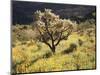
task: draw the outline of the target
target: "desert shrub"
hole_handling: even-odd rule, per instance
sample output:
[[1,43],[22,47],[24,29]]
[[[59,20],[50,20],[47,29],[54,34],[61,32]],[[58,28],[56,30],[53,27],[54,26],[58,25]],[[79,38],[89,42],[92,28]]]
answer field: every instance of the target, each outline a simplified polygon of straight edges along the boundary
[[[74,60],[75,58],[75,63],[78,70],[81,69],[93,69],[95,64],[95,61],[94,63],[95,59],[94,61],[91,62],[91,56],[93,56],[95,55],[92,55],[88,56],[87,53],[79,51],[75,52],[73,55]],[[92,57],[93,60],[94,57]],[[85,59],[84,60],[84,58],[85,58]]]
[[62,51],[62,54],[65,54],[70,53],[76,50],[77,50],[77,45],[75,43],[71,43],[69,48],[65,49],[67,50]]
[[49,52],[46,52],[43,56],[43,58],[48,58],[53,55],[52,54],[52,53],[48,51]]
[[33,40],[37,40],[35,39],[39,37],[37,32],[34,30],[32,30],[32,26],[28,25],[14,25],[16,26],[12,26],[12,42],[13,40],[12,44],[13,43],[17,41],[22,41],[23,42]]
[[89,42],[94,43],[94,40],[92,39],[89,40],[91,41]]
[[84,42],[80,39],[78,39],[78,42],[79,46],[83,46],[82,45]]
[[27,30],[29,28],[26,26],[22,26],[24,27],[22,28]]
[[78,24],[77,31],[78,29],[78,34],[83,35],[86,33],[86,35],[88,35],[92,32],[95,32],[95,22],[91,19],[87,20],[84,22],[80,22],[82,23]]

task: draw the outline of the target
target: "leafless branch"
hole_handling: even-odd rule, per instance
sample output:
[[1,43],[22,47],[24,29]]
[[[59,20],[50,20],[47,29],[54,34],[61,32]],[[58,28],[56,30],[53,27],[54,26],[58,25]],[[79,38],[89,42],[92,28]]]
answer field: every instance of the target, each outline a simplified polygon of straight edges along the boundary
[[58,40],[56,44],[54,45],[56,46],[60,43],[62,34],[62,32],[61,32]]

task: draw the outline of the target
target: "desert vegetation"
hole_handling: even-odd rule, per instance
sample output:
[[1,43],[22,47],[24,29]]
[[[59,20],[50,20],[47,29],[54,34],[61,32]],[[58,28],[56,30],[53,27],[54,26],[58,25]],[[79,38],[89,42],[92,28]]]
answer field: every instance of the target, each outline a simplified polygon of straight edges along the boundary
[[89,69],[95,69],[96,67],[96,54],[95,56],[96,50],[96,36],[95,32],[96,30],[96,25],[94,19],[89,19],[82,22],[78,23],[69,19],[64,19],[60,18],[60,15],[55,15],[57,14],[53,13],[51,9],[44,9],[44,11],[42,11],[38,10],[34,13],[35,21],[29,25],[19,25],[21,24],[12,25],[12,72],[13,74],[18,73],[22,73],[39,72],[58,71],[76,70]]

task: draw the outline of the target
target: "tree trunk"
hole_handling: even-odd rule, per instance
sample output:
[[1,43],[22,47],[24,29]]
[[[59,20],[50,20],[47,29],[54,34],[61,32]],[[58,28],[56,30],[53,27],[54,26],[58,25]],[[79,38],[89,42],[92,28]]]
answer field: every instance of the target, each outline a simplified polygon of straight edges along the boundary
[[55,46],[52,46],[51,51],[52,49],[53,54],[55,54],[55,48],[56,50]]

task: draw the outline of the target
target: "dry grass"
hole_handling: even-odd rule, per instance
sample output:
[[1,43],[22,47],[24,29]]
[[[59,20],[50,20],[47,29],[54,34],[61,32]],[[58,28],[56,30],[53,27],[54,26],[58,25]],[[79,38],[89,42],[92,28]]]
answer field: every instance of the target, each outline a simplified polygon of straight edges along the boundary
[[[52,53],[48,46],[43,43],[38,41],[38,42],[33,40],[29,41],[31,40],[23,41],[19,41],[17,38],[16,41],[14,44],[15,45],[12,49],[12,53],[13,65],[16,66],[11,69],[15,70],[13,72],[17,73],[21,73],[38,72],[42,72],[53,71],[70,70],[88,69],[95,69],[96,62],[95,59],[96,59],[95,56],[95,37],[90,37],[84,34],[85,35],[81,36],[75,32],[76,33],[71,33],[73,34],[69,36],[68,40],[62,40],[58,46],[57,46],[56,50],[56,54],[54,55],[52,55]],[[72,44],[75,44],[77,48],[76,49],[76,50],[71,51],[68,53],[63,54],[62,52],[65,50],[72,49],[71,47],[70,49],[70,45]],[[81,39],[83,43],[81,47],[79,44],[79,39]],[[94,40],[91,43],[90,39]]]

